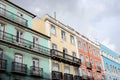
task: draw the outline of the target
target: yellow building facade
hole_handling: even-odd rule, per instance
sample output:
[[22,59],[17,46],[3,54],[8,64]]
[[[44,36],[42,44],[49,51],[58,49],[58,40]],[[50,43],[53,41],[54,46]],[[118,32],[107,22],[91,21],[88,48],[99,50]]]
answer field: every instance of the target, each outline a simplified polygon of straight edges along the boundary
[[[54,18],[48,15],[45,15],[43,16],[42,17],[38,19],[34,19],[33,22],[33,27],[32,27],[33,29],[38,31],[48,36],[50,36],[51,40],[50,42],[51,56],[51,71],[52,75],[51,78],[54,79],[56,75],[57,76],[56,78],[67,80],[73,80],[73,78],[81,78],[77,75],[79,75],[79,69],[81,62],[79,58],[78,60],[78,53],[77,44],[76,35],[75,37],[76,31],[75,33],[74,29],[70,28],[70,27],[63,24]],[[59,74],[59,76],[57,75],[55,74]]]

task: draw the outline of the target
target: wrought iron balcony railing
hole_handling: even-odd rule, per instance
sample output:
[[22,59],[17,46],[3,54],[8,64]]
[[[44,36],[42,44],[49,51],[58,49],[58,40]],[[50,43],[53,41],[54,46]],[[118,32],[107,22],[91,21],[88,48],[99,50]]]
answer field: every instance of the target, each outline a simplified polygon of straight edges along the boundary
[[87,75],[82,75],[82,80],[87,80],[87,78],[88,80]]
[[64,80],[73,80],[73,75],[72,74],[64,73]]
[[78,58],[72,56],[59,51],[54,49],[51,49],[51,57],[54,59],[62,61],[66,63],[71,64],[75,66],[80,66],[81,64],[81,60]]
[[43,68],[32,66],[30,68],[31,72],[31,76],[42,77],[43,77]]
[[78,75],[74,75],[74,79],[72,80],[82,80],[82,77]]
[[62,72],[56,71],[52,71],[52,80],[62,80],[63,79],[63,75]]
[[0,71],[5,71],[7,68],[7,60],[3,59],[0,59]]
[[97,72],[101,72],[101,67],[100,66],[96,66],[96,68]]
[[27,72],[27,65],[22,63],[14,62],[12,62],[12,71],[13,73],[26,74]]
[[90,62],[86,62],[86,66],[88,69],[92,69],[92,66]]
[[9,20],[19,24],[27,27],[28,25],[28,21],[25,19],[15,14],[10,11],[7,10],[0,7],[0,16],[1,16]]
[[32,42],[30,41],[16,36],[6,32],[0,31],[0,40],[4,41],[10,44],[11,42],[12,45],[16,45],[26,49],[26,48],[32,50],[32,51],[36,51],[43,54],[44,55],[49,55],[50,57],[50,49],[46,47],[40,45]]

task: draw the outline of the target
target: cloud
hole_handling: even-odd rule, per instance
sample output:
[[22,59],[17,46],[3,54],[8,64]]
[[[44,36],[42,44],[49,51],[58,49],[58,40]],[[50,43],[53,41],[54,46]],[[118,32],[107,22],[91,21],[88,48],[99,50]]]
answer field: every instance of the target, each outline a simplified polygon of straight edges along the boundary
[[53,16],[55,11],[56,13],[58,21],[59,20],[65,24],[70,26],[74,28],[76,30],[80,32],[80,33],[85,35],[93,40],[97,40],[100,42],[104,42],[106,45],[111,46],[112,49],[115,49],[120,52],[119,47],[120,49],[119,40],[120,42],[120,37],[118,37],[118,35],[120,31],[120,4],[119,6],[120,0],[68,0],[70,1],[66,0],[30,0],[9,0],[21,6],[31,12],[39,16],[43,16],[42,15],[47,13]]

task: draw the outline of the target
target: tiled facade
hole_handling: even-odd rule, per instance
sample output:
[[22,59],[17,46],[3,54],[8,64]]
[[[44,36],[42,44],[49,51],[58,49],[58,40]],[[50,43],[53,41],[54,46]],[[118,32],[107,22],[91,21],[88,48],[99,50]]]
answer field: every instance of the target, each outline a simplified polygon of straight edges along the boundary
[[120,59],[119,55],[115,52],[111,50],[105,46],[101,44],[100,45],[101,50],[100,48],[101,52],[101,54],[103,62],[103,65],[105,73],[106,80],[120,80]]

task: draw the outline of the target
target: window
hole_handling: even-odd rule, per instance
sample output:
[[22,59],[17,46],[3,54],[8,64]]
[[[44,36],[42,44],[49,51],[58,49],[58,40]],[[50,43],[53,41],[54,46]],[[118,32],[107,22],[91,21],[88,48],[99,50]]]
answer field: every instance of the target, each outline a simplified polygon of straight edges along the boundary
[[38,48],[38,42],[39,44],[38,38],[33,36],[33,48]]
[[82,44],[80,40],[78,42],[78,47],[81,48],[82,46]]
[[35,58],[32,59],[33,64],[32,62],[33,66],[34,67],[39,67],[39,59]]
[[16,42],[21,43],[22,43],[23,34],[24,33],[18,30],[16,32]]
[[57,49],[57,45],[53,43],[52,44],[52,49],[58,50]]
[[67,54],[67,49],[65,48],[63,48],[63,53]]
[[57,48],[57,45],[53,43],[52,44],[52,49],[54,49],[52,52],[53,54],[57,54],[57,50],[56,52]]
[[110,71],[109,70],[109,67],[107,62],[106,64],[106,70]]
[[3,51],[0,47],[0,59],[4,58],[3,57]]
[[0,14],[4,15],[5,14],[5,10],[4,10],[6,6],[0,3]]
[[15,62],[22,63],[23,57],[21,54],[17,53],[15,55]]
[[84,62],[84,57],[81,53],[80,56],[81,62]]
[[59,64],[57,63],[53,63],[53,71],[59,71]]
[[74,43],[75,45],[74,36],[70,35],[70,41],[73,45]]
[[5,25],[1,23],[0,24],[0,39],[3,38],[3,34],[5,27],[4,29]]
[[65,72],[63,73],[68,73],[69,75],[70,71],[70,67],[66,66],[65,65],[64,70]]
[[86,42],[84,40],[84,51],[87,51]]
[[32,67],[32,74],[39,74],[39,59],[35,58],[33,58],[32,61],[33,66]]
[[68,56],[64,54],[67,54],[67,49],[65,48],[63,48],[63,56],[64,58],[68,58]]
[[51,32],[54,36],[56,34],[56,30],[54,25],[51,25]]
[[86,57],[86,62],[89,62],[89,60],[87,56]]
[[86,75],[85,69],[82,69],[82,75]]
[[94,48],[93,53],[96,57],[96,52]]
[[74,73],[75,75],[79,75],[79,69],[78,68],[74,68]]
[[66,40],[66,35],[64,31],[62,29],[61,32],[61,38],[64,40]]
[[76,54],[77,53],[73,52],[72,51],[73,61],[76,61]]

